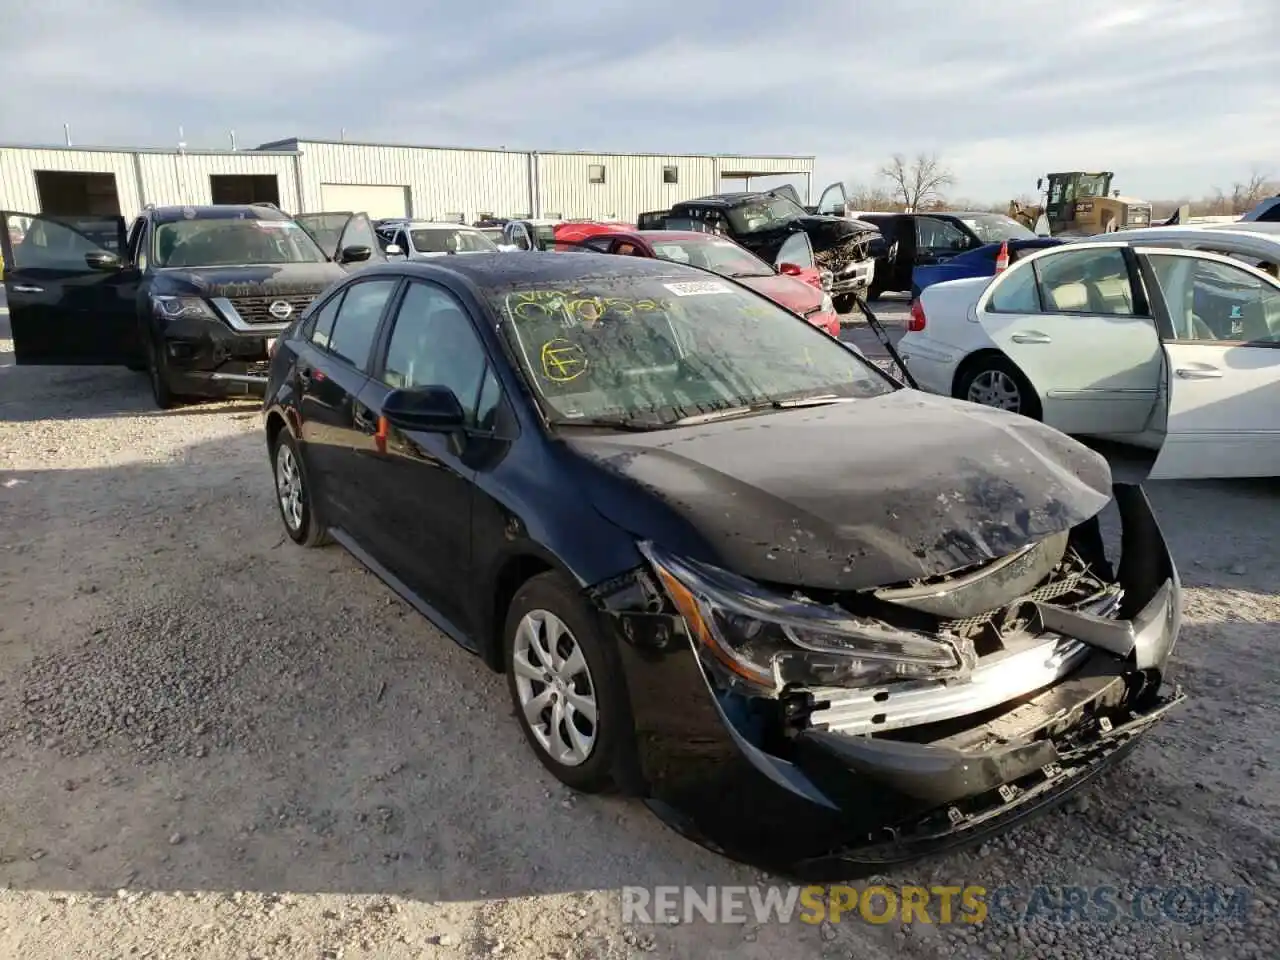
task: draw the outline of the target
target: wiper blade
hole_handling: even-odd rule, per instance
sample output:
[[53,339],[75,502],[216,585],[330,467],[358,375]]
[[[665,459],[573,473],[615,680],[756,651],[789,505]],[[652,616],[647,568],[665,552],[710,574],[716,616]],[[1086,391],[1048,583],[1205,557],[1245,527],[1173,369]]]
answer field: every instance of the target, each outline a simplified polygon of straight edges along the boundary
[[770,401],[768,405],[776,409],[784,409],[813,406],[818,406],[837,403],[855,402],[858,398],[831,394]]
[[552,426],[559,427],[583,427],[604,428],[630,432],[644,432],[662,428],[668,425],[661,422],[653,421],[645,421],[623,418],[597,417],[565,417],[548,419],[548,423]]
[[729,418],[743,416],[770,410],[791,409],[840,403],[853,402],[858,398],[830,394],[825,395],[765,401],[688,416],[675,421],[672,426],[694,425]]

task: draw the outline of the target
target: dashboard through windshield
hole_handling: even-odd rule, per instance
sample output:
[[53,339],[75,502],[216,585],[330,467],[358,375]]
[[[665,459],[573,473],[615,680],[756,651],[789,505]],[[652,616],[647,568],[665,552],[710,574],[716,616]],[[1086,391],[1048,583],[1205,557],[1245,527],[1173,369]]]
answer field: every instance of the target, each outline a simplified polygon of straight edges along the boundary
[[514,289],[492,297],[506,340],[549,418],[561,423],[607,421],[644,428],[668,427],[686,418],[813,397],[865,398],[890,392],[897,388],[868,362],[821,331],[764,298],[728,280],[677,277],[616,277]]

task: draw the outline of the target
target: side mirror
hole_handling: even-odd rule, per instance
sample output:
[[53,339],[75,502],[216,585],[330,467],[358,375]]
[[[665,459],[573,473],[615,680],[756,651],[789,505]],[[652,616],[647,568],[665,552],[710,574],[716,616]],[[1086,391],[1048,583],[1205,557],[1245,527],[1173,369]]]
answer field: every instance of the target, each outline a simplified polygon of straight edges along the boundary
[[794,277],[798,276],[802,273],[802,269],[798,264],[789,263],[782,263],[778,265],[778,270],[781,274]]
[[363,245],[354,245],[345,247],[340,251],[339,262],[344,264],[349,263],[368,261],[372,255],[372,251],[370,247]]
[[84,260],[89,268],[96,271],[109,272],[121,269],[122,263],[118,255],[105,251],[92,251],[84,254]]
[[393,243],[387,245],[384,252],[388,256],[401,256],[405,253],[399,245]]
[[461,430],[465,424],[465,414],[457,397],[449,387],[436,385],[415,387],[394,390],[385,397],[382,408],[382,414],[390,424],[404,430],[440,433],[450,433]]

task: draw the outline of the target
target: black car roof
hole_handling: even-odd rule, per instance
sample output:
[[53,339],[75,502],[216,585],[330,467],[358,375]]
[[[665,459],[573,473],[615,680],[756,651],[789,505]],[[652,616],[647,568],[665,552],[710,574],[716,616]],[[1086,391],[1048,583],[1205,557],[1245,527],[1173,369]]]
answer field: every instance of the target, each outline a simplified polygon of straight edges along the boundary
[[164,223],[192,219],[239,219],[288,220],[292,218],[275,208],[261,205],[245,204],[220,204],[215,205],[166,206],[152,208],[151,215],[156,222]]
[[502,290],[527,285],[541,285],[613,277],[661,278],[680,277],[705,278],[705,272],[668,261],[644,257],[628,257],[599,253],[577,252],[572,253],[532,251],[512,252],[495,251],[434,258],[431,262],[401,261],[374,266],[360,272],[360,276],[388,273],[429,278],[438,277],[442,270],[484,289]]
[[743,192],[725,193],[701,197],[674,204],[678,206],[692,204],[727,207],[734,206],[741,203],[769,197],[766,193],[755,191]]

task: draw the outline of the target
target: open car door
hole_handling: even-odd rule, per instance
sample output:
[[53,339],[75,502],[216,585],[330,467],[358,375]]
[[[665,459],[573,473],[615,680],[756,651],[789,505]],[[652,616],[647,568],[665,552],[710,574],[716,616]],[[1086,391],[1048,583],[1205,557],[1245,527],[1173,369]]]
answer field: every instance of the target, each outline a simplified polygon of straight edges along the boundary
[[813,211],[817,214],[844,217],[848,216],[849,205],[846,191],[843,182],[837,182],[829,185],[822,191],[817,205]]
[[[1149,427],[1158,404],[1163,357],[1156,323],[1135,293],[1136,261],[1121,244],[1062,245],[1023,258],[995,278],[978,299],[976,317],[994,344],[1015,364],[1040,398],[1043,422],[1071,435],[1141,434]],[[984,384],[996,393],[1007,391],[1016,386],[992,374]]]
[[[327,256],[347,269],[352,270],[387,261],[387,255],[378,239],[371,220],[366,213],[343,211],[339,212],[324,212],[296,215],[293,219],[309,233]],[[369,250],[365,256],[358,253],[363,249]]]
[[114,365],[134,362],[140,354],[135,301],[137,274],[124,260],[125,228],[122,216],[67,218],[1,211],[0,249],[5,263],[4,279],[16,364]]
[[1186,250],[1139,251],[1147,289],[1160,291],[1162,337],[1166,363],[1164,442],[1149,475],[1151,479],[1176,479],[1280,476],[1280,301],[1280,283],[1268,275],[1222,255]]

